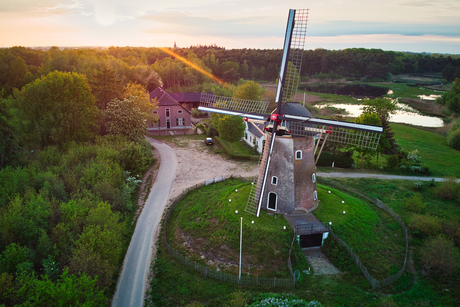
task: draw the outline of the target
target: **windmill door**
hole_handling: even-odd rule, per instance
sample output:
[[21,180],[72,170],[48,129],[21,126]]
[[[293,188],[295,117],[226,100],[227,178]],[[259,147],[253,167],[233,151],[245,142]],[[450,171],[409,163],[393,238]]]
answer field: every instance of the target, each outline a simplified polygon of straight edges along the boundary
[[268,195],[268,199],[267,208],[270,210],[276,211],[277,205],[277,194],[273,192],[270,192]]

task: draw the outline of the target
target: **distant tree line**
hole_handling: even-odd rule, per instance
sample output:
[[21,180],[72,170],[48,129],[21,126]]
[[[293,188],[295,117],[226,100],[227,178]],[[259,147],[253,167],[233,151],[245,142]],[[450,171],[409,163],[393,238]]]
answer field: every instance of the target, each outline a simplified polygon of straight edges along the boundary
[[[11,94],[13,88],[19,88],[41,76],[53,71],[77,72],[86,76],[90,82],[103,67],[107,67],[115,73],[116,78],[126,83],[131,82],[141,84],[149,91],[160,85],[172,91],[191,91],[212,90],[212,79],[157,48],[131,47],[114,47],[94,49],[84,48],[62,49],[55,47],[45,50],[20,47],[0,49],[0,87],[6,95]],[[354,49],[335,50],[317,49],[304,51],[301,73],[302,79],[323,74],[333,74],[338,77],[368,80],[388,80],[391,75],[408,73],[433,74],[440,74],[449,82],[460,76],[460,56],[386,51],[375,49],[353,48]],[[213,45],[211,46],[192,46],[188,48],[172,48],[171,50],[207,72],[228,83],[235,83],[242,79],[264,81],[275,81],[278,76],[282,53],[280,49],[227,49]]]

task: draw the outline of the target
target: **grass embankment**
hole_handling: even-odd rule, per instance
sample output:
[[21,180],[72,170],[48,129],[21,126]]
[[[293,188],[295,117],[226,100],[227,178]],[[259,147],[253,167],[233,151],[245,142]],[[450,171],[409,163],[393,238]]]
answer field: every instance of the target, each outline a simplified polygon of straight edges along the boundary
[[[286,266],[287,254],[293,235],[285,219],[281,216],[268,215],[263,211],[260,219],[244,212],[249,185],[234,181],[227,181],[190,192],[176,207],[168,225],[168,242],[181,252],[199,261],[205,263],[212,259],[215,266],[236,272],[239,248],[239,229],[240,217],[243,216],[243,274],[260,274],[283,277],[288,275]],[[251,288],[242,288],[210,279],[178,263],[171,257],[160,243],[160,249],[155,267],[156,275],[152,283],[153,292],[151,305],[173,306],[190,303],[196,301],[209,306],[223,306],[239,288],[253,295],[263,292],[287,292],[309,301],[315,299],[329,306],[378,306],[384,300],[389,299],[371,290],[369,284],[359,270],[348,264],[343,268],[343,273],[338,275],[324,275],[320,276],[301,274],[302,278],[295,289]],[[338,235],[351,245],[375,278],[383,278],[395,273],[403,266],[405,243],[400,226],[384,213],[372,205],[341,192],[319,185],[320,207],[314,212],[326,222],[331,221]],[[399,281],[392,285],[380,290],[385,293],[392,293],[409,290],[409,295],[414,295],[412,287],[412,276],[406,273]],[[422,292],[428,289],[415,290],[420,302],[428,302],[432,299],[437,300],[436,294],[427,295]],[[296,266],[300,270],[305,269],[306,262],[302,266],[299,261]],[[402,295],[402,300],[408,300],[408,295]],[[288,231],[282,229],[286,224]],[[223,263],[234,263],[229,266]],[[330,195],[327,190],[333,191]]]
[[418,149],[422,161],[424,165],[428,166],[431,172],[432,176],[446,177],[451,176],[456,177],[460,177],[460,151],[454,149],[449,146],[448,145],[445,137],[439,134],[407,126],[395,124],[390,124],[395,134],[395,138],[398,143],[405,151],[410,152],[416,149]]

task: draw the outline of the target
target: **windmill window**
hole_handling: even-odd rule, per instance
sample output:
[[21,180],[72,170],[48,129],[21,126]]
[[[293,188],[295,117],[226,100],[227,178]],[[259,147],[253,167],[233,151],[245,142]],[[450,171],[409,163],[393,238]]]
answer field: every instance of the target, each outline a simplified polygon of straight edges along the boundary
[[170,117],[170,110],[171,109],[167,108],[165,110],[165,115],[166,117]]
[[298,160],[302,159],[302,152],[303,151],[300,150],[296,151],[295,155],[295,159]]
[[267,205],[267,209],[274,211],[276,211],[277,205],[277,194],[273,192],[270,192],[268,195]]
[[278,180],[276,176],[272,176],[272,180],[271,181],[272,185],[277,185],[277,180]]
[[315,189],[314,194],[314,200],[317,200],[317,192]]
[[316,181],[316,176],[314,172],[312,175],[312,182],[315,183]]

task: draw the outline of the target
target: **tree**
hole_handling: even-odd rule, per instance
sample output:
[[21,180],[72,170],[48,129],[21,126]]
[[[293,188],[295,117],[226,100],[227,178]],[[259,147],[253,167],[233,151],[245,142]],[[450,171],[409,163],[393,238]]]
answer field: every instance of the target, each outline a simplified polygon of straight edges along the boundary
[[98,129],[96,124],[98,111],[91,93],[85,76],[74,73],[59,72],[55,71],[28,84],[20,91],[15,91],[13,106],[18,109],[17,116],[21,124],[20,126],[25,140],[31,144],[43,147],[50,145],[54,145],[61,146],[72,141],[81,142],[93,139]]
[[122,100],[114,99],[110,101],[104,114],[106,122],[107,131],[109,135],[122,135],[133,141],[138,141],[145,135],[147,128],[146,122],[147,114],[143,112],[137,104],[135,98],[131,96],[129,99]]
[[242,84],[239,85],[235,90],[233,94],[233,98],[245,99],[250,100],[254,100],[259,101],[261,98],[263,91],[263,90],[259,85],[259,84],[253,81],[247,81]]
[[[380,126],[380,120],[377,114],[373,113],[363,112],[359,117],[355,118],[354,122],[357,123],[373,125]],[[360,147],[356,147],[354,151],[361,153],[361,161],[360,165],[361,169],[363,167],[363,163],[365,156],[371,156],[375,155],[375,151],[371,149],[367,148]]]
[[430,272],[437,273],[441,274],[445,276],[450,275],[458,265],[458,259],[460,255],[459,251],[452,240],[444,237],[442,235],[438,235],[427,240],[424,247],[421,251],[421,259],[425,269]]
[[123,87],[121,81],[117,80],[114,71],[109,68],[108,66],[104,66],[94,75],[90,82],[92,93],[96,100],[97,107],[101,110],[106,110],[109,102],[116,98],[121,98],[123,94]]
[[378,99],[370,100],[366,101],[365,105],[363,108],[363,113],[376,113],[379,117],[383,132],[380,139],[378,153],[388,154],[395,154],[399,151],[396,142],[394,138],[394,134],[389,124],[390,115],[395,113],[397,109],[397,102],[395,101],[383,98],[376,98]]
[[130,82],[125,86],[122,98],[127,99],[131,97],[135,97],[136,99],[134,101],[141,111],[147,114],[146,120],[151,120],[155,119],[155,115],[153,113],[158,107],[156,99],[150,99],[150,94],[146,91],[145,87],[140,84]]
[[6,101],[0,98],[0,169],[9,164],[13,164],[13,163],[20,153],[20,149],[19,142],[16,131],[10,122],[12,117],[10,113],[9,107],[7,106]]
[[219,132],[220,137],[224,140],[230,142],[231,150],[233,150],[232,143],[241,139],[244,135],[245,126],[243,118],[238,116],[223,115],[218,124],[217,128]]

